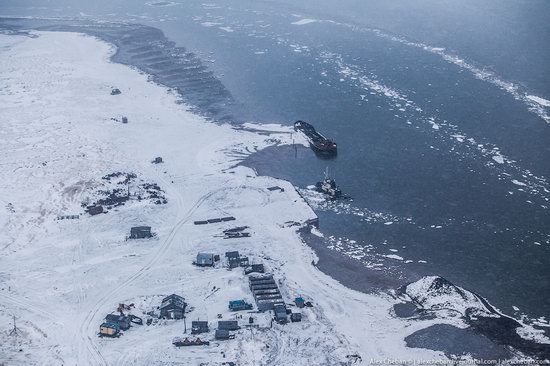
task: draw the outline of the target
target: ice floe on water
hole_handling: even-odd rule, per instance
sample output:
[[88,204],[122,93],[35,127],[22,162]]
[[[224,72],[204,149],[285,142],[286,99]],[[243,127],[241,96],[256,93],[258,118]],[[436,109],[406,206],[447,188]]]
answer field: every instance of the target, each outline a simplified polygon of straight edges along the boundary
[[532,95],[528,95],[527,98],[545,107],[550,107],[550,100],[545,99],[537,96]]
[[208,21],[206,22],[202,22],[201,25],[205,27],[213,27],[218,26],[223,24],[218,22],[212,22]]
[[219,29],[224,31],[230,33],[234,32],[234,29],[230,28],[232,27],[225,26],[227,27],[219,27]]
[[291,23],[291,24],[296,25],[304,25],[316,22],[318,21],[314,19],[305,18],[300,20]]
[[312,208],[317,210],[330,211],[338,215],[346,214],[347,215],[352,215],[360,218],[360,220],[369,223],[380,223],[386,225],[390,225],[394,223],[413,223],[412,219],[407,217],[400,217],[388,213],[376,212],[366,208],[360,208],[353,205],[350,201],[344,200],[328,200],[324,194],[314,190],[314,186],[310,186],[306,189],[298,188],[298,190]]
[[504,157],[502,155],[498,154],[492,157],[493,160],[499,164],[504,164],[505,162]]
[[374,246],[370,244],[360,243],[352,239],[330,235],[329,237],[324,236],[327,241],[327,249],[333,250],[353,259],[361,261],[361,262],[365,267],[376,270],[383,270],[384,262],[382,256],[377,256],[374,252]]
[[386,255],[382,255],[385,257],[391,259],[402,261],[404,260],[404,258],[398,255],[394,254],[388,254]]
[[528,185],[523,182],[519,181],[515,179],[514,180],[513,178],[512,183],[519,186],[526,186]]
[[178,5],[178,3],[177,2],[169,1],[164,1],[160,0],[162,1],[154,1],[146,2],[145,4],[149,6],[158,7],[168,7]]

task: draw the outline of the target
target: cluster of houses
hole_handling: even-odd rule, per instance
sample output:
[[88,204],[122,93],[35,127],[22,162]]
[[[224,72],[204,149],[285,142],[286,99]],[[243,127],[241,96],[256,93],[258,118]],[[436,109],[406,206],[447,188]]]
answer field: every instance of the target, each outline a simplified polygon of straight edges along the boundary
[[[249,257],[241,255],[238,251],[229,251],[225,253],[225,261],[227,268],[231,269],[241,267],[245,268],[245,275],[254,272],[258,272],[263,273],[264,269],[263,264],[249,264]],[[214,267],[216,263],[220,261],[220,256],[217,254],[202,252],[197,254],[196,259],[193,264],[200,267]]]
[[[234,339],[234,334],[230,333],[241,329],[237,320],[228,320],[226,321],[218,321],[217,328],[214,336],[216,340],[223,340]],[[210,332],[208,321],[193,321],[191,328],[191,335],[197,335]]]
[[[301,321],[301,313],[292,311],[285,303],[273,275],[264,273],[264,264],[250,264],[247,256],[243,256],[237,251],[227,251],[224,257],[225,266],[230,269],[241,267],[248,276],[249,286],[256,303],[258,312],[273,311],[275,321],[280,324],[285,324],[289,321],[296,322]],[[122,331],[128,330],[134,324],[143,324],[142,318],[129,314],[124,314],[124,310],[131,310],[123,304],[119,304],[118,313],[110,314],[105,317],[105,321],[101,324],[99,335],[103,337],[120,337]],[[172,294],[163,298],[157,312],[150,312],[149,315],[156,316],[160,319],[184,319],[187,306],[184,298],[176,294]],[[237,320],[219,320],[214,335],[215,340],[226,340],[235,338],[234,332],[241,329]],[[220,256],[210,253],[198,253],[194,265],[201,267],[214,267],[216,262],[220,262]],[[191,323],[191,335],[196,336],[210,332],[209,321],[196,320]],[[253,309],[253,305],[241,299],[228,302],[228,309],[233,312],[242,311],[249,311]],[[176,347],[184,346],[209,345],[208,341],[198,338],[190,340],[187,338],[183,339],[176,337],[173,342]],[[131,237],[139,237],[150,235],[150,227],[132,227]],[[295,299],[295,304],[298,309],[309,305],[300,297]],[[254,324],[254,318],[249,316],[249,325]],[[153,318],[147,319],[147,325],[152,324]],[[217,316],[221,319],[221,313]]]
[[[241,329],[239,325],[237,320],[227,320],[223,321],[219,320],[217,326],[215,333],[215,340],[223,340],[234,339],[234,334],[230,333]],[[204,333],[208,333],[210,331],[209,326],[207,321],[202,321],[198,320],[192,322],[191,331],[191,335],[196,335]],[[253,306],[244,300],[233,300],[235,301],[230,301],[228,307],[230,311],[241,311],[252,310]],[[253,323],[253,319],[252,316],[249,320],[249,323]]]
[[[140,317],[130,314],[126,315],[123,310],[129,310],[133,305],[129,307],[122,304],[120,304],[117,310],[118,314],[109,314],[105,317],[104,321],[100,326],[99,337],[118,337],[121,335],[121,331],[126,331],[134,324],[142,325],[143,321]],[[181,319],[185,317],[185,312],[187,305],[183,297],[175,294],[164,297],[159,307],[159,319]],[[146,324],[151,324],[150,318]]]

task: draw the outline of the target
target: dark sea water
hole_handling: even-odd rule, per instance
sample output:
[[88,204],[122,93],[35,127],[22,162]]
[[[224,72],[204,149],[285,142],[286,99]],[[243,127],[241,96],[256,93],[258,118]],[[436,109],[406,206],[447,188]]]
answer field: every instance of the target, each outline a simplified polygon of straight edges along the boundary
[[[509,315],[550,318],[550,183],[550,108],[533,101],[532,96],[550,100],[550,21],[550,2],[546,1],[351,1],[224,1],[104,1],[88,2],[54,0],[45,5],[38,1],[0,1],[0,15],[47,17],[64,17],[144,24],[161,29],[169,40],[193,53],[223,86],[214,90],[222,95],[210,117],[239,123],[245,121],[291,124],[298,119],[306,120],[340,144],[337,159],[321,160],[307,148],[270,148],[251,157],[245,164],[255,167],[259,173],[288,179],[298,186],[317,211],[328,249],[353,257],[372,270],[387,273],[402,282],[434,273],[486,297],[491,303]],[[305,188],[321,178],[326,166],[350,200],[326,203]]]

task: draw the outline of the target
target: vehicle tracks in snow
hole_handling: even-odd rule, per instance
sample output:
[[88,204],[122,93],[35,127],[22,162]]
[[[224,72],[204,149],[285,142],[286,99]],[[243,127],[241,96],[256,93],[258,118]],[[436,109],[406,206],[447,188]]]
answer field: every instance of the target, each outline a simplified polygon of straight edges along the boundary
[[[86,352],[93,357],[93,364],[102,365],[108,365],[108,363],[101,353],[97,344],[96,340],[92,338],[96,326],[95,322],[97,315],[103,308],[106,303],[122,290],[130,285],[140,278],[154,267],[164,256],[168,252],[180,229],[189,221],[196,210],[205,202],[214,195],[231,188],[225,187],[211,191],[200,197],[190,209],[177,222],[171,230],[161,246],[150,260],[139,270],[134,274],[112,290],[106,292],[94,305],[84,318],[79,329],[79,338],[80,336],[78,351],[79,364],[83,364],[87,363]],[[180,193],[175,188],[178,211],[182,212],[183,203],[183,199]]]

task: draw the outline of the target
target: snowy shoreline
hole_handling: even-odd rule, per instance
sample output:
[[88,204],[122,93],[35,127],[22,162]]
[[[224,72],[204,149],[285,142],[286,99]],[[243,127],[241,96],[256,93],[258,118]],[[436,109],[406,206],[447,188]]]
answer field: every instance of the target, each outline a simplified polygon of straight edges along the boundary
[[[251,169],[236,165],[251,153],[275,144],[291,144],[290,127],[248,125],[246,129],[236,129],[226,124],[213,124],[186,109],[170,89],[148,81],[148,76],[129,67],[109,62],[115,48],[105,42],[78,33],[34,32],[38,37],[0,35],[0,44],[4,54],[0,61],[3,86],[0,107],[5,118],[0,136],[2,175],[0,225],[4,228],[0,238],[0,342],[0,362],[19,364],[153,364],[159,361],[192,364],[237,361],[239,365],[326,365],[350,363],[349,355],[360,354],[364,361],[388,359],[447,359],[441,352],[407,347],[404,338],[418,330],[440,323],[464,326],[460,319],[400,319],[393,316],[393,305],[401,301],[387,294],[368,294],[348,289],[310,264],[317,259],[312,249],[303,243],[292,222],[304,223],[316,216],[289,182],[257,175]],[[191,264],[198,251],[224,252],[235,249],[266,265],[279,281],[286,302],[300,295],[314,302],[314,308],[303,310],[304,322],[270,328],[268,314],[257,314],[259,327],[238,331],[236,339],[191,351],[173,348],[171,338],[184,335],[181,322],[166,321],[150,327],[133,327],[118,340],[98,339],[96,334],[104,316],[115,311],[118,303],[135,303],[143,313],[155,306],[161,296],[176,293],[184,296],[193,309],[188,315],[188,319],[209,319],[214,329],[218,313],[226,320],[233,317],[227,310],[227,301],[237,298],[251,299],[245,276],[238,270],[198,269]],[[135,198],[101,216],[83,215],[82,202],[93,201],[104,186],[104,176],[118,172],[132,172],[142,182],[157,183],[169,201],[162,205]],[[253,237],[226,241],[217,237],[223,229],[238,225],[249,225]],[[151,225],[156,237],[137,241],[125,240],[131,226]],[[227,214],[237,218],[234,224],[195,226],[192,221]],[[14,315],[22,335],[18,339],[7,336]],[[77,220],[56,220],[61,215],[79,215]],[[154,165],[150,160],[161,155],[165,163]],[[113,88],[120,89],[121,95],[110,95]],[[128,117],[128,124],[119,123],[122,116]],[[267,190],[275,185],[285,190]],[[255,133],[263,128],[270,134]]]

